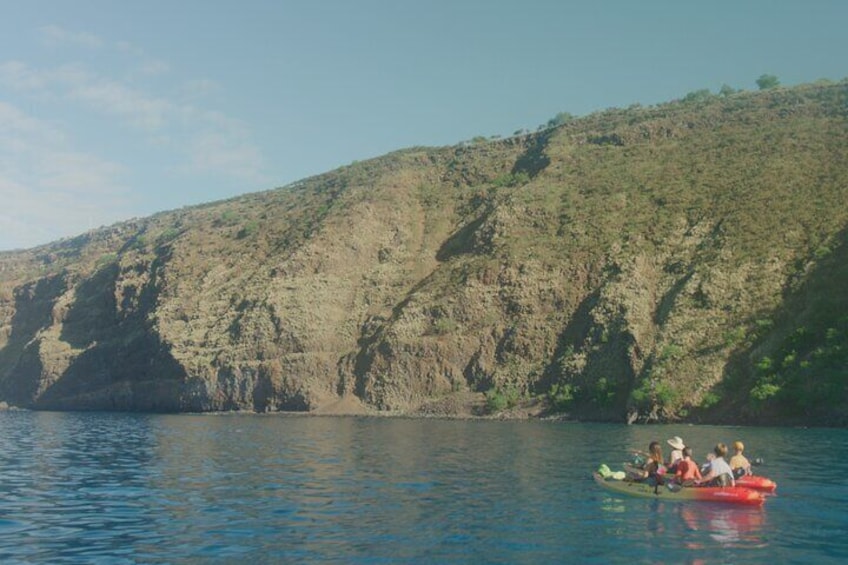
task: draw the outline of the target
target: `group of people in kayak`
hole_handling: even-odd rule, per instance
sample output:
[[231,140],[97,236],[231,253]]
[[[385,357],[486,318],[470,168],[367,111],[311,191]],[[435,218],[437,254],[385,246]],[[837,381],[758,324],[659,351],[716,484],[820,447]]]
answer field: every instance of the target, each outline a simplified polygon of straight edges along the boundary
[[662,446],[658,441],[653,441],[649,444],[647,453],[637,455],[644,455],[639,464],[630,466],[627,471],[630,479],[640,481],[646,481],[656,485],[675,483],[686,486],[735,486],[735,478],[751,474],[751,464],[743,454],[745,447],[741,441],[735,441],[733,445],[734,455],[728,460],[728,447],[723,443],[718,443],[707,457],[707,461],[700,467],[692,458],[692,448],[684,444],[682,438],[676,436],[666,441],[672,448],[668,458],[664,458]]

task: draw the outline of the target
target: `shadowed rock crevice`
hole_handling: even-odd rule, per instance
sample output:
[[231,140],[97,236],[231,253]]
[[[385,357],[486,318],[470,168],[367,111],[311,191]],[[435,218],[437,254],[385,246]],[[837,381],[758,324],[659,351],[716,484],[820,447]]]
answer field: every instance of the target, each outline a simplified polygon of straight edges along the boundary
[[15,294],[15,314],[12,320],[12,329],[8,343],[19,345],[27,343],[35,337],[38,332],[50,326],[53,321],[53,309],[58,298],[67,291],[67,282],[62,274],[43,278],[19,288]]
[[[172,412],[196,408],[184,400],[182,382],[185,376],[183,368],[172,356],[167,346],[163,345],[154,335],[142,333],[127,342],[104,342],[87,350],[74,359],[63,375],[34,402],[33,408],[68,410],[108,410],[162,412]],[[121,363],[115,363],[114,359],[121,359]]]
[[654,323],[658,326],[665,324],[673,309],[676,300],[686,286],[695,274],[694,270],[691,270],[682,277],[676,281],[672,286],[662,297],[654,313]]
[[91,277],[80,282],[74,290],[74,300],[69,306],[62,322],[61,340],[78,349],[84,349],[93,343],[114,337],[118,323],[117,306],[115,298],[115,282],[120,270],[116,262],[97,270]]
[[41,359],[41,345],[37,337],[39,333],[52,325],[54,309],[57,301],[67,291],[67,282],[62,274],[44,278],[18,288],[15,294],[15,308],[11,323],[11,330],[7,343],[0,351],[0,397],[15,405],[27,405],[38,392],[44,368]]
[[[149,320],[150,309],[155,303],[155,276],[139,291],[132,286],[128,292],[137,294],[137,307],[119,312],[115,289],[122,270],[116,262],[98,270],[89,278],[80,282],[74,290],[74,300],[69,306],[62,325],[61,339],[73,347],[82,351],[74,357],[62,374],[34,400],[33,407],[47,409],[123,410],[165,412],[174,412],[188,408],[182,394],[185,370],[174,358],[168,345],[162,342]],[[152,273],[163,267],[162,256],[149,266]],[[128,297],[121,304],[136,303]]]
[[516,161],[511,171],[513,175],[525,173],[532,179],[549,166],[550,162],[550,158],[545,152],[547,148],[554,131],[550,130],[545,132],[532,136],[529,146],[525,151]]
[[581,302],[570,317],[567,325],[558,337],[557,346],[552,357],[552,362],[547,365],[538,384],[538,393],[549,390],[553,384],[559,381],[563,373],[562,364],[566,357],[571,355],[582,347],[592,328],[592,320],[591,313],[598,303],[600,296],[600,291],[595,291],[586,296]]
[[469,222],[448,238],[439,249],[436,255],[437,260],[443,262],[447,261],[459,255],[480,252],[475,245],[475,236],[477,232],[487,219],[486,215],[484,215]]

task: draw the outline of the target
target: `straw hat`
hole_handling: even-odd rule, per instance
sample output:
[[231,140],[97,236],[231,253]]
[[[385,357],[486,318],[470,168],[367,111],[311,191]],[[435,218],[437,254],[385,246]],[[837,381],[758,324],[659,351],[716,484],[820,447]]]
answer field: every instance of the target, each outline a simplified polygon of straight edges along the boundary
[[682,450],[685,446],[683,440],[679,436],[675,436],[672,438],[667,440],[667,443],[675,449]]

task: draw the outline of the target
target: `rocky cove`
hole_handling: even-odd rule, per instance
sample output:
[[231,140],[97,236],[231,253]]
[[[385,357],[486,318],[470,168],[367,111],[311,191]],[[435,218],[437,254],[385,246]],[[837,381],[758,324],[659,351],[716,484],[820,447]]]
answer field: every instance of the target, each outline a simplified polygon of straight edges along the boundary
[[33,249],[0,253],[0,401],[24,408],[59,410],[116,410],[161,412],[250,410],[454,416],[563,417],[597,421],[846,424],[848,331],[848,85],[845,81],[600,112],[534,133],[439,148],[412,148],[351,165],[277,189],[121,223]]

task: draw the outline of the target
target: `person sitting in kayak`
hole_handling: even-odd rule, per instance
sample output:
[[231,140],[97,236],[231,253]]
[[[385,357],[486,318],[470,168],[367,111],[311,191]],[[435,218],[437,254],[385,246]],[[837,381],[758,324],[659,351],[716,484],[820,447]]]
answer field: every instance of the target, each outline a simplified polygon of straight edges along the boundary
[[752,474],[751,468],[751,464],[747,458],[743,455],[744,445],[741,441],[738,440],[733,443],[734,455],[730,458],[729,463],[735,477],[738,478],[743,476]]
[[709,471],[702,477],[702,481],[699,483],[703,486],[735,486],[735,481],[732,469],[725,459],[727,452],[727,446],[720,442],[714,448],[714,457],[709,465]]
[[630,469],[631,473],[631,479],[642,482],[647,482],[655,486],[663,484],[663,477],[666,472],[661,444],[657,441],[652,441],[648,448],[647,459],[641,467],[633,467]]
[[691,447],[685,447],[682,451],[682,458],[676,466],[675,479],[678,483],[685,486],[689,486],[694,484],[702,479],[699,467],[692,457],[693,452]]
[[685,445],[683,441],[678,435],[666,441],[673,448],[669,456],[667,466],[669,472],[676,472],[676,466],[683,457],[682,450],[684,449]]
[[705,455],[705,461],[700,467],[700,471],[703,476],[708,473],[710,469],[710,465],[715,457],[715,453],[711,451]]

